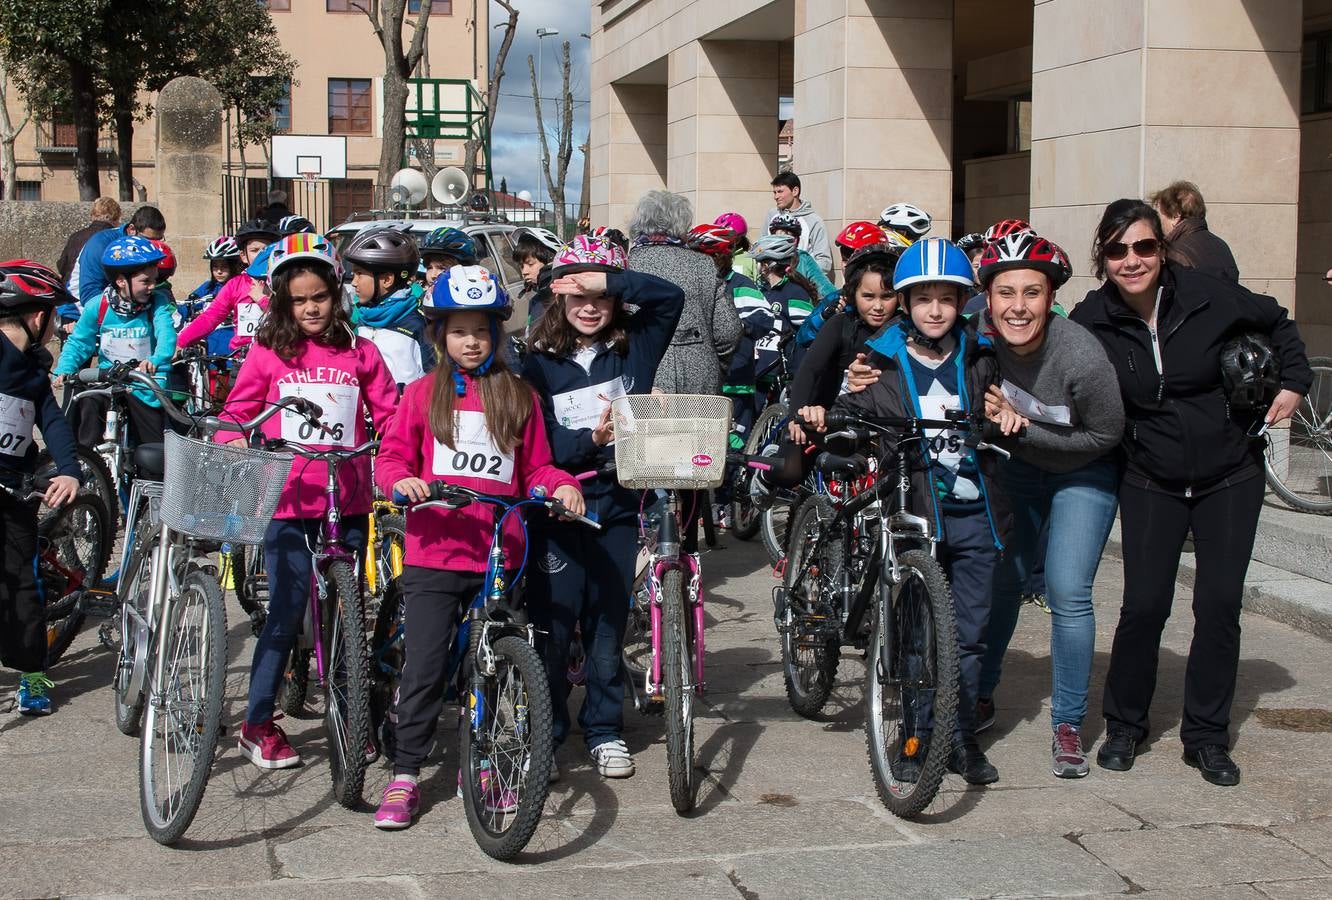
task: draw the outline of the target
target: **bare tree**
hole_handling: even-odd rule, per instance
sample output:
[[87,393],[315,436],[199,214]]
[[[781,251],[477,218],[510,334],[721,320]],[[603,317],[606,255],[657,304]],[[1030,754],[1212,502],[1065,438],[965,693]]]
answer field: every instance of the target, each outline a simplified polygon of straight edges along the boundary
[[549,141],[544,123],[534,57],[529,55],[528,60],[541,152],[542,172],[544,176],[549,196],[555,208],[557,231],[563,237],[565,233],[565,189],[567,173],[573,150],[573,101],[570,84],[571,72],[570,42],[564,41],[561,50],[562,106],[557,105],[556,152],[555,167],[552,171]]
[[[519,11],[507,0],[495,0],[493,1],[507,13],[508,18],[504,25],[503,37],[487,82],[486,99],[486,133],[492,133],[500,99],[500,85],[505,73],[504,67],[516,33]],[[477,157],[483,142],[478,138],[464,142],[464,169],[469,185],[475,185],[475,174],[477,166]],[[492,174],[487,172],[487,180]]]
[[406,144],[406,103],[409,91],[407,81],[417,67],[423,55],[427,36],[428,18],[434,0],[421,0],[410,42],[404,48],[403,27],[408,0],[362,0],[351,5],[365,13],[384,51],[385,71],[383,86],[382,140],[378,179],[380,186],[387,186],[402,163]]
[[31,119],[31,110],[27,109],[21,120],[15,125],[8,111],[9,87],[9,76],[3,60],[0,58],[0,169],[3,180],[3,200],[14,200],[16,196],[17,182],[17,163],[15,149],[15,143],[18,136]]

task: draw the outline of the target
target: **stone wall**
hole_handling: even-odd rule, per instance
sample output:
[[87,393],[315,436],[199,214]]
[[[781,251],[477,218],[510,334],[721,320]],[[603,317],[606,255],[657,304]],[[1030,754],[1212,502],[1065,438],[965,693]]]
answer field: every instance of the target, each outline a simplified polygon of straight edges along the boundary
[[[0,201],[0,260],[26,258],[54,267],[59,256],[70,234],[90,223],[92,202],[18,201]],[[122,223],[126,222],[142,204],[122,204]]]

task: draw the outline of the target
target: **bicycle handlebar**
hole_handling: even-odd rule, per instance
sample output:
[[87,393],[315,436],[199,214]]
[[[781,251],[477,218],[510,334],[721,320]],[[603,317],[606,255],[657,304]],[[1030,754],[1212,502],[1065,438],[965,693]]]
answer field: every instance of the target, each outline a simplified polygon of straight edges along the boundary
[[[1006,459],[1011,458],[1011,452],[992,443],[1003,435],[998,424],[985,419],[977,420],[969,414],[959,410],[947,410],[943,420],[909,416],[874,416],[849,413],[841,410],[829,410],[825,413],[824,425],[828,432],[839,432],[850,438],[863,437],[853,430],[858,426],[880,433],[889,430],[900,430],[921,436],[927,429],[944,429],[967,432],[965,444],[973,449],[993,451]],[[808,423],[798,415],[793,418],[800,426],[810,430]]]
[[412,510],[434,507],[457,510],[477,501],[507,510],[525,503],[538,502],[559,518],[579,522],[600,531],[601,524],[583,515],[571,512],[558,498],[544,496],[543,490],[539,487],[533,489],[531,497],[525,500],[511,501],[504,498],[486,495],[465,487],[440,480],[429,482],[429,500],[413,504],[404,494],[394,491],[393,502]]
[[331,461],[344,462],[353,458],[370,453],[378,449],[380,444],[379,440],[370,440],[357,447],[349,450],[336,448],[317,450],[305,445],[295,442],[287,441],[281,438],[264,441],[264,448],[271,450],[285,450],[291,452],[295,455],[308,460],[329,462]]

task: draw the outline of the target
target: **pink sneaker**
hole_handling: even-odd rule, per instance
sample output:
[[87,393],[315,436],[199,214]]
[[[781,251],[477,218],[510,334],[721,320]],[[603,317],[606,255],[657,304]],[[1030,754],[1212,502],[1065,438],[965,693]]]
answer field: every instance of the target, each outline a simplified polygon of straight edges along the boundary
[[290,745],[284,731],[272,719],[258,724],[242,723],[238,743],[239,751],[258,767],[265,769],[282,769],[300,766],[303,761]]
[[389,783],[385,789],[381,803],[373,818],[375,827],[386,830],[404,829],[410,826],[419,809],[420,801],[419,785],[413,783],[395,779]]
[[[512,813],[517,809],[518,801],[516,793],[492,783],[492,771],[487,767],[482,769],[480,775],[480,781],[483,799],[483,806],[486,812],[493,813]],[[458,776],[457,797],[463,798],[462,772],[460,768]]]

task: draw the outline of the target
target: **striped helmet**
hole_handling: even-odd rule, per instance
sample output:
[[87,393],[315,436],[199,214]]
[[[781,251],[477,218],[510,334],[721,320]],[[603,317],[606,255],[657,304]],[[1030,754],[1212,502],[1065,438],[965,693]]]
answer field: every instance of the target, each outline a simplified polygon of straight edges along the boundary
[[968,288],[974,287],[974,276],[972,267],[966,255],[951,242],[941,237],[931,237],[917,241],[904,251],[895,268],[893,284],[894,290],[900,291],[915,284],[933,282],[953,283]]

